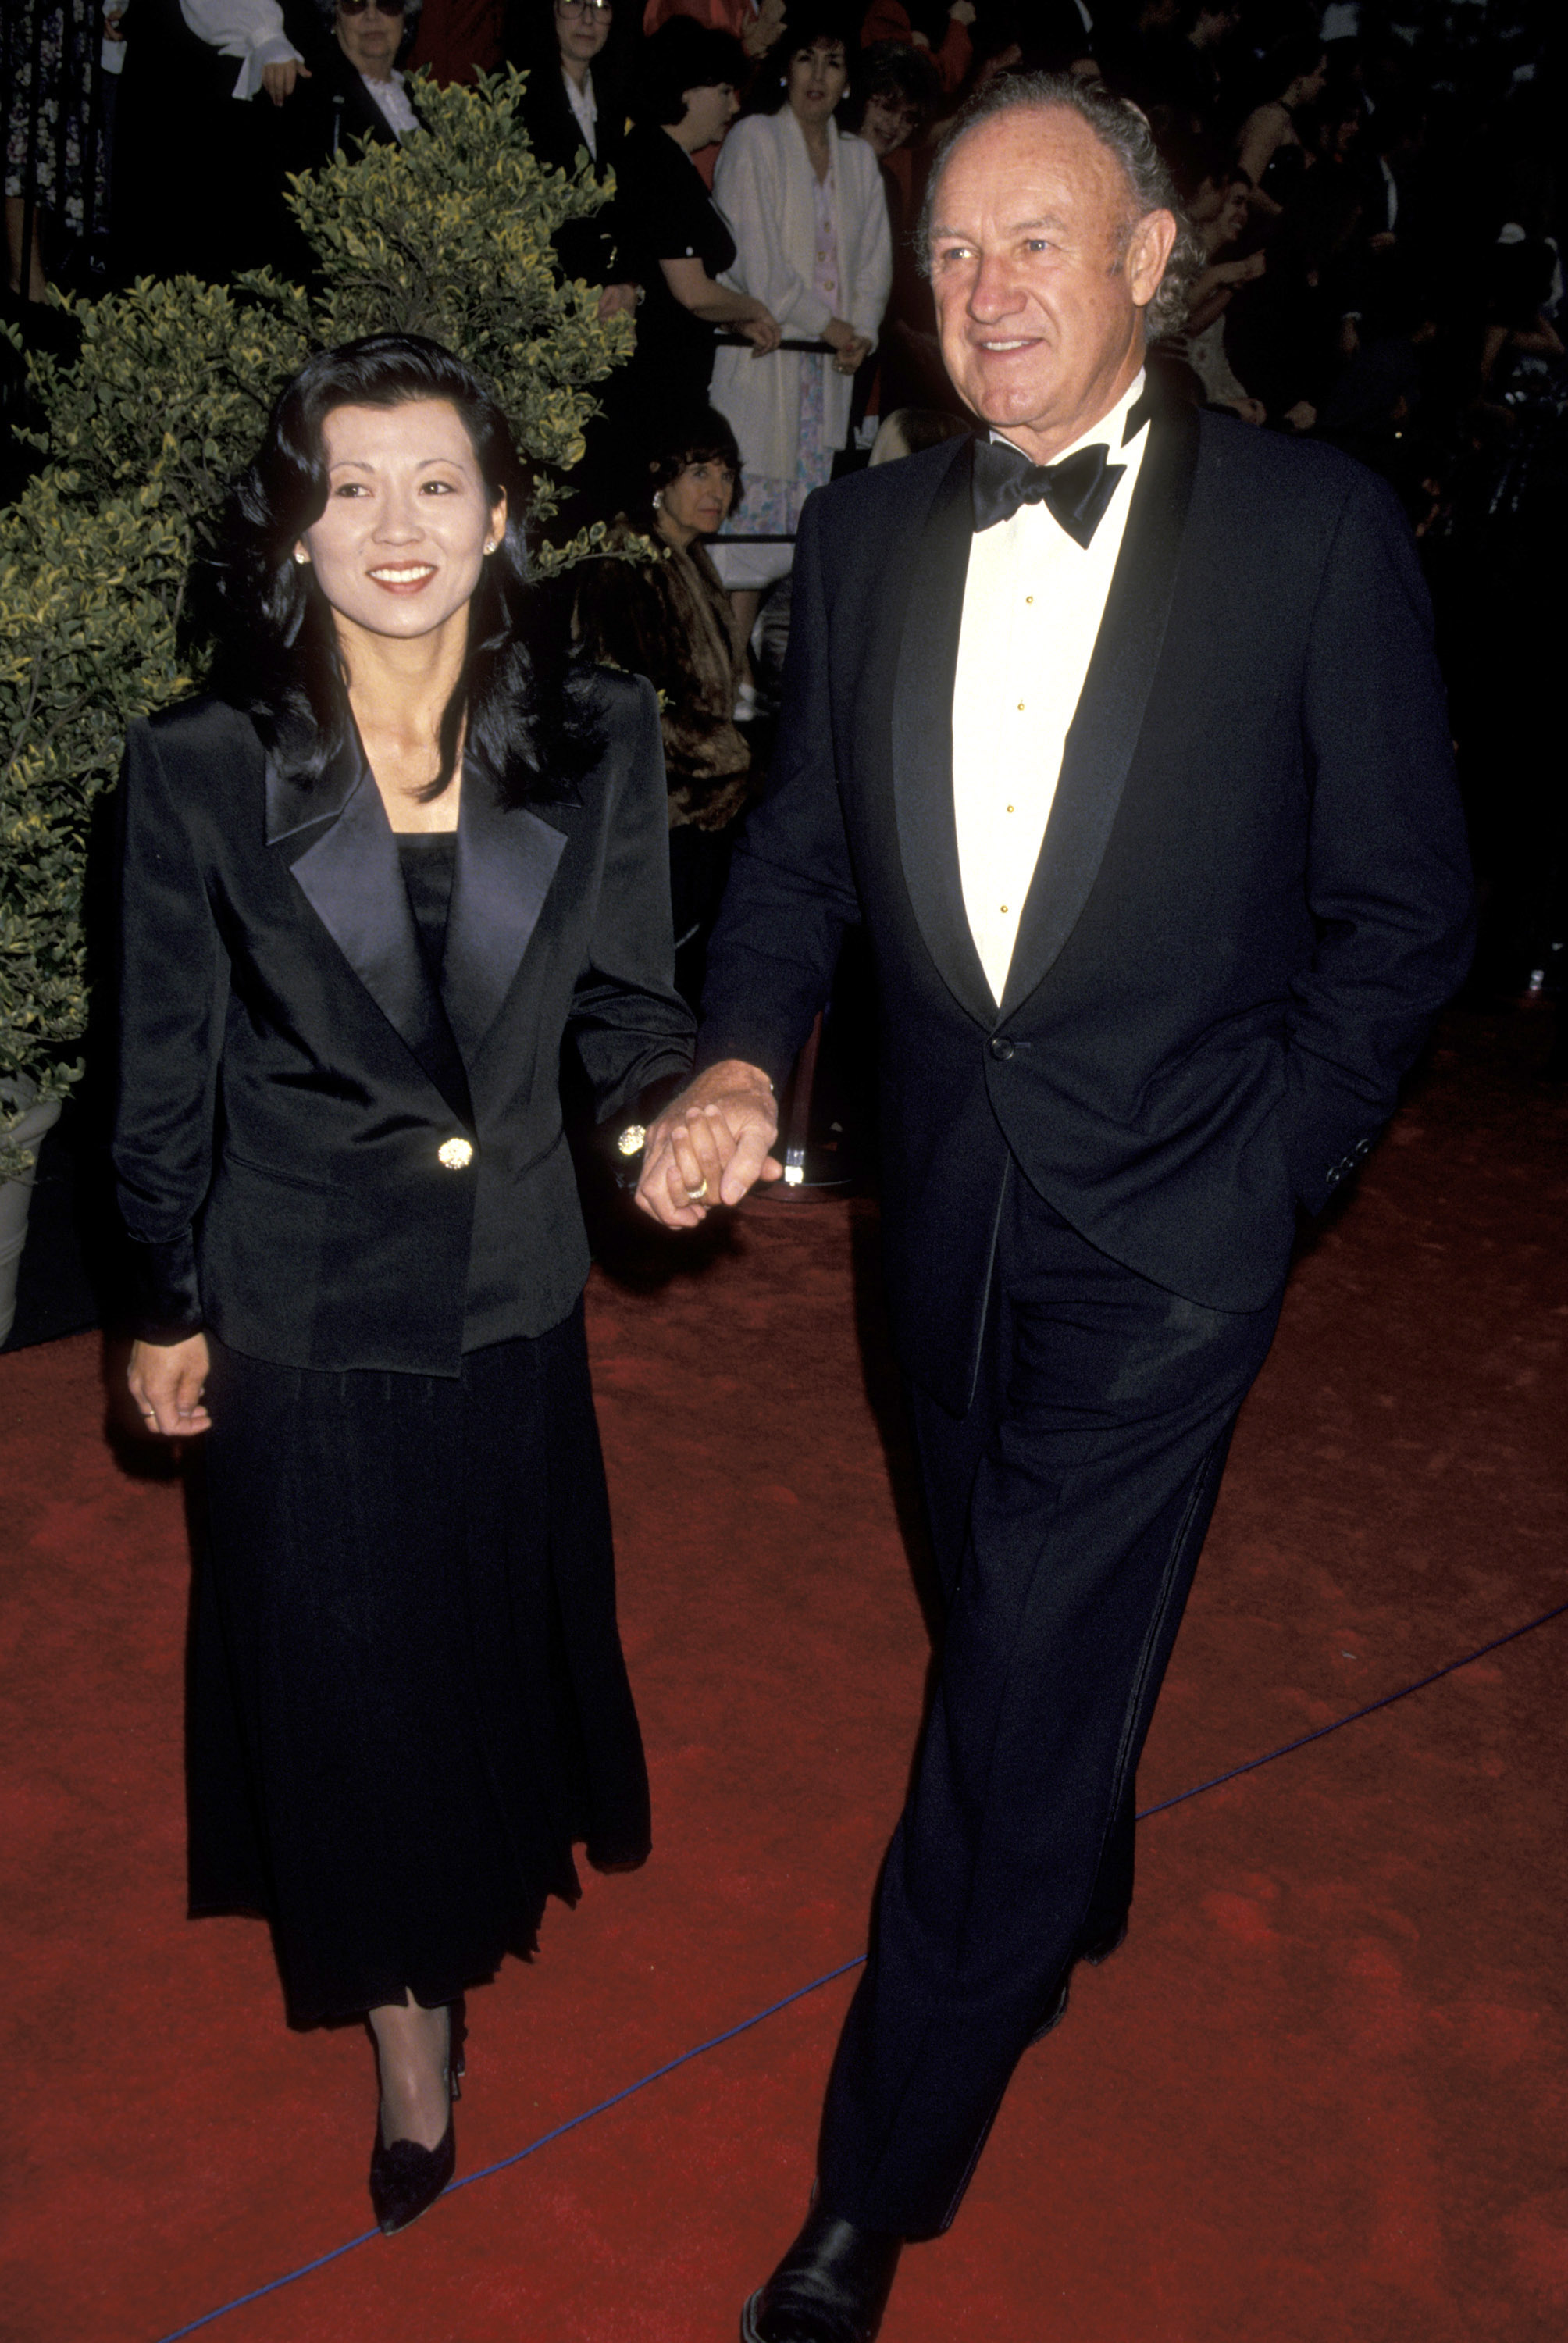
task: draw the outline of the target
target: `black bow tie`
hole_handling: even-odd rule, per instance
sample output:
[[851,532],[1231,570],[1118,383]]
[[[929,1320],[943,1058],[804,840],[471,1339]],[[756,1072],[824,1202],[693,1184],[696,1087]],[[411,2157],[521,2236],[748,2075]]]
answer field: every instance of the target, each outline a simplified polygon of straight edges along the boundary
[[1010,518],[1025,503],[1043,502],[1064,530],[1087,550],[1126,467],[1110,462],[1106,444],[1092,444],[1050,466],[1032,465],[1022,452],[1006,441],[984,441],[975,446],[972,481],[974,526],[977,532]]

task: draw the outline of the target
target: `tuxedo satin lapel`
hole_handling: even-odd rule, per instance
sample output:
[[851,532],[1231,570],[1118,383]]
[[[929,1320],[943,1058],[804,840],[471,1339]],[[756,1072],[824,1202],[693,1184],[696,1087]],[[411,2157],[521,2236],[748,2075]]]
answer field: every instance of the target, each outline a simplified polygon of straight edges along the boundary
[[504,1003],[533,933],[567,841],[564,834],[528,809],[502,807],[488,782],[465,771],[455,879],[444,959],[442,990],[447,1014],[467,1063],[472,1066]]
[[977,953],[963,901],[953,800],[952,705],[966,578],[973,535],[970,443],[967,443],[937,488],[910,568],[893,701],[893,779],[899,846],[905,880],[916,918],[936,966],[960,1004],[989,1028],[996,1020],[996,1004]]
[[268,840],[285,849],[292,875],[350,967],[460,1121],[471,1123],[472,1112],[461,1057],[421,950],[393,832],[368,765],[350,749],[317,784],[304,789],[268,766]]
[[1038,987],[1058,958],[1083,910],[1103,859],[1142,723],[1169,618],[1179,555],[1196,466],[1198,433],[1195,417],[1182,409],[1156,413],[1093,653],[1064,749],[1061,769],[1040,852],[1025,903],[1000,1012],[1005,1019]]

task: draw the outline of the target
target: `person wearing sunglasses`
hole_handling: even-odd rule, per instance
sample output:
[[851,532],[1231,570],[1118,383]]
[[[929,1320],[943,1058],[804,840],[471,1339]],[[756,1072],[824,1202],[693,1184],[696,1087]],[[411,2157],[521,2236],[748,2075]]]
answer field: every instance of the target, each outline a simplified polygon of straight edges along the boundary
[[412,46],[423,0],[310,0],[308,15],[315,19],[314,39],[302,32],[311,78],[297,88],[286,111],[284,138],[289,172],[318,169],[339,153],[356,153],[363,141],[389,144],[409,136],[423,126],[398,64]]

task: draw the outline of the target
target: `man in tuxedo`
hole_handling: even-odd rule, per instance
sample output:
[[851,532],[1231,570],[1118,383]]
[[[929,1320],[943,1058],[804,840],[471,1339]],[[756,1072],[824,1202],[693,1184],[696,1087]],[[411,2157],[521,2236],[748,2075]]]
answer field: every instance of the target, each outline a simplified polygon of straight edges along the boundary
[[950,2223],[1014,2065],[1062,2013],[1074,1962],[1104,1959],[1122,1937],[1132,1885],[1134,1773],[1241,1402],[1269,1349],[1300,1206],[1317,1211],[1371,1149],[1432,1016],[1465,971],[1472,919],[1467,864],[1425,597],[1404,518],[1381,481],[1336,454],[1151,400],[1144,344],[1181,312],[1188,236],[1141,114],[1098,86],[1020,75],[958,116],[934,168],[927,240],[946,366],[990,431],[835,484],[809,501],[799,534],[786,710],[769,796],[751,820],[710,950],[697,1080],[649,1131],[640,1199],[667,1225],[682,1228],[777,1171],[773,1096],[827,991],[845,926],[868,926],[880,995],[885,1233],[890,1302],[947,1610],[940,1669],[913,1785],[879,1881],[871,1947],[832,2067],[810,2217],[742,2322],[751,2343],[862,2343],[877,2332],[900,2246]]

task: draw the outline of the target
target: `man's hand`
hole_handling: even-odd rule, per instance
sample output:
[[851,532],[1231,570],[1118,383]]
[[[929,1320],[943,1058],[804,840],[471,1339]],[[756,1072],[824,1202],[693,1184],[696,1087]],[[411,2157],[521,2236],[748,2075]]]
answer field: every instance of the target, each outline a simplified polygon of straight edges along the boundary
[[126,1378],[131,1394],[148,1431],[170,1438],[202,1433],[211,1427],[211,1419],[201,1400],[209,1367],[209,1354],[205,1336],[199,1333],[167,1346],[137,1341],[133,1345]]
[[638,288],[636,284],[628,282],[606,286],[600,290],[597,308],[598,322],[604,323],[621,314],[635,311],[638,306]]
[[308,69],[297,57],[264,65],[262,75],[263,88],[275,106],[281,107],[296,86],[297,79],[313,77]]
[[649,1128],[636,1199],[641,1210],[668,1229],[686,1229],[699,1225],[714,1203],[737,1204],[758,1181],[773,1182],[782,1177],[782,1165],[769,1152],[778,1134],[777,1107],[767,1076],[758,1068],[738,1061],[725,1061],[701,1073]]

